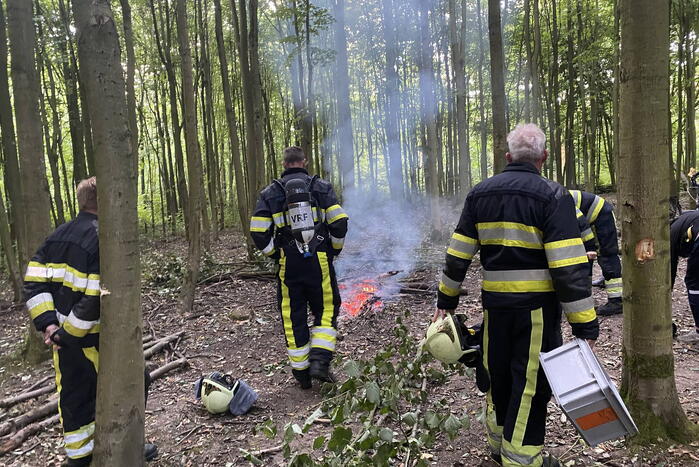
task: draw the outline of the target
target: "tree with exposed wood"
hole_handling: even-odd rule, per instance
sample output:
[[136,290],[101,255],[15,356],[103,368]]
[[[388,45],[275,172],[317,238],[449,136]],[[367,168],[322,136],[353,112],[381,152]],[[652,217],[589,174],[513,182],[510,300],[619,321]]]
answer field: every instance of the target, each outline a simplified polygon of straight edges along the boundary
[[666,204],[671,174],[667,158],[669,135],[668,121],[669,19],[668,3],[649,0],[621,0],[620,142],[619,165],[619,202],[621,207],[624,303],[624,323],[622,393],[639,428],[641,439],[655,442],[659,439],[689,441],[698,431],[688,421],[679,402],[674,374],[670,286],[668,209]]

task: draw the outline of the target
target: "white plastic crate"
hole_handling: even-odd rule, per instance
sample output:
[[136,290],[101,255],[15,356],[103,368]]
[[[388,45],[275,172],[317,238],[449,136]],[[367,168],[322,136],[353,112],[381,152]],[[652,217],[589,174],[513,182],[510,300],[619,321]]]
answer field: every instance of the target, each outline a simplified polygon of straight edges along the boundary
[[582,437],[591,447],[602,442],[638,433],[637,428],[622,400],[614,384],[608,376],[585,340],[576,339],[549,352],[540,354],[540,362],[550,384],[555,399]]

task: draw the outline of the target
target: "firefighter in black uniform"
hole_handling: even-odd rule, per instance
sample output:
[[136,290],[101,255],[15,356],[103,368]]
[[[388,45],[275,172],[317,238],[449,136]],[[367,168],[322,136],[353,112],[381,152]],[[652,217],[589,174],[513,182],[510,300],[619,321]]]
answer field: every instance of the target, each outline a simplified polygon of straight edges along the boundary
[[690,308],[695,322],[695,331],[679,337],[681,341],[692,343],[699,343],[699,241],[699,209],[685,212],[672,222],[670,234],[671,260],[671,274],[673,288],[675,282],[679,257],[688,257],[685,280]]
[[599,244],[599,253],[597,260],[602,270],[604,278],[604,285],[607,292],[608,302],[597,309],[597,315],[606,316],[622,313],[622,288],[621,263],[619,255],[616,224],[612,205],[601,197],[592,193],[576,190],[570,190],[577,209],[582,212],[587,222],[592,229]]
[[486,424],[492,457],[506,466],[559,466],[555,458],[542,456],[546,419],[546,407],[551,395],[550,387],[539,364],[539,353],[551,350],[561,345],[561,308],[572,328],[573,335],[593,342],[598,336],[599,330],[588,273],[588,260],[576,219],[573,199],[562,186],[541,176],[540,169],[547,156],[544,133],[534,124],[518,125],[508,136],[509,152],[506,156],[508,164],[504,171],[474,187],[468,195],[459,221],[446,253],[446,265],[440,281],[435,319],[455,310],[458,304],[460,288],[473,257],[479,249],[483,268],[482,301],[484,309],[483,340],[484,365],[490,377],[491,387],[487,394]]
[[[336,323],[341,301],[332,260],[342,251],[347,230],[348,216],[339,204],[331,183],[314,176],[310,176],[306,170],[307,158],[300,147],[290,147],[284,150],[283,172],[280,180],[276,180],[261,191],[256,208],[252,216],[250,230],[255,245],[263,254],[278,261],[278,298],[288,353],[293,375],[304,389],[310,388],[312,378],[328,382],[334,381],[329,368],[335,349],[337,332]],[[294,191],[291,196],[303,196],[304,189],[309,203],[296,203],[297,199],[288,198],[287,192]],[[309,305],[314,318],[313,326],[309,329],[307,319]],[[308,221],[299,227],[298,218],[304,218]]]
[[[32,258],[27,267],[24,292],[28,311],[36,329],[43,334],[45,343],[53,346],[53,359],[59,396],[59,412],[64,433],[64,441],[68,467],[90,465],[94,441],[97,374],[99,363],[100,274],[98,234],[96,182],[94,177],[83,181],[76,188],[80,212],[75,219],[57,228],[47,239]],[[152,460],[157,454],[157,446],[150,444],[145,444],[145,460]],[[151,378],[146,373],[146,392]]]

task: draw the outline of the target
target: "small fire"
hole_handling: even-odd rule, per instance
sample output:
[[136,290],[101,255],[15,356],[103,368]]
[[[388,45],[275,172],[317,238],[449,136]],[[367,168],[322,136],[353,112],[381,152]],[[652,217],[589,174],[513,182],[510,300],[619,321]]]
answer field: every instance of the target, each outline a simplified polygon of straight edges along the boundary
[[339,284],[339,287],[342,292],[343,304],[342,302],[341,309],[344,313],[354,317],[358,315],[363,311],[368,310],[379,310],[384,306],[379,296],[376,295],[379,290],[377,286],[379,282],[375,279],[364,279],[359,281],[348,284]]

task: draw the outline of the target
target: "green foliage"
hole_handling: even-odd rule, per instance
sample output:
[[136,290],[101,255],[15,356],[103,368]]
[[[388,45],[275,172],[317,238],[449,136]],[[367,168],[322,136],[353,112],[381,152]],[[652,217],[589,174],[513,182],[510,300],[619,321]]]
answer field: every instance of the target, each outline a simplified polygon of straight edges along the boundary
[[[156,250],[149,254],[141,256],[142,282],[143,287],[157,288],[161,294],[177,293],[182,284],[183,279],[187,268],[187,259],[185,255],[180,255],[170,252],[162,252]],[[207,253],[202,255],[200,267],[200,277],[204,278],[216,273],[221,272],[221,266],[215,263],[211,255]]]
[[[459,417],[451,413],[447,400],[430,400],[426,382],[437,384],[445,379],[444,373],[426,366],[431,358],[420,350],[399,317],[394,332],[394,342],[378,352],[371,360],[348,360],[343,367],[347,379],[339,385],[324,385],[324,401],[301,425],[290,421],[282,430],[282,451],[290,466],[327,466],[386,465],[398,460],[405,461],[407,457],[416,460],[418,465],[426,465],[420,456],[432,446],[438,436],[445,435],[453,440],[462,429],[470,427],[470,419],[466,416]],[[309,436],[314,424],[321,418],[328,420],[330,427],[327,433]],[[256,431],[269,435],[276,432],[276,428],[270,419],[257,427]],[[250,452],[241,451],[245,458],[254,463],[258,460]]]

